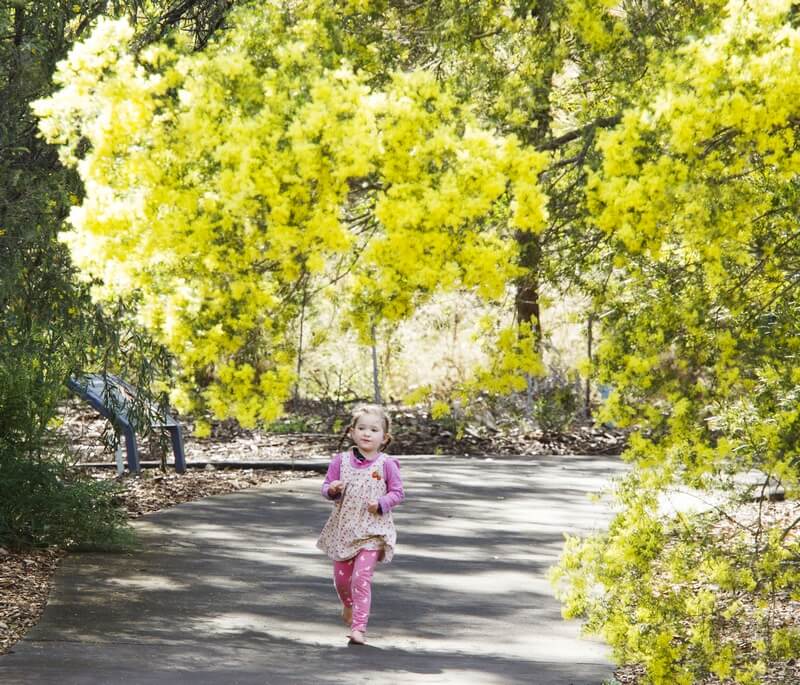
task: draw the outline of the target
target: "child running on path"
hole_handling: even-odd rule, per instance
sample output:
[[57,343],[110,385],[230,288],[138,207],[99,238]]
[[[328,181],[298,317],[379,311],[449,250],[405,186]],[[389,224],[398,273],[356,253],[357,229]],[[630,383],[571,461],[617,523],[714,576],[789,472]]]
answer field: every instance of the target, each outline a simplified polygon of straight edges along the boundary
[[317,545],[333,560],[334,585],[342,605],[342,619],[352,628],[349,637],[352,643],[364,644],[371,603],[371,585],[373,572],[378,561],[388,563],[393,558],[396,536],[391,510],[405,498],[398,461],[380,451],[391,441],[389,416],[380,405],[361,405],[354,410],[346,433],[354,443],[354,447],[332,457],[322,488],[322,496],[334,501],[334,508],[320,535]]

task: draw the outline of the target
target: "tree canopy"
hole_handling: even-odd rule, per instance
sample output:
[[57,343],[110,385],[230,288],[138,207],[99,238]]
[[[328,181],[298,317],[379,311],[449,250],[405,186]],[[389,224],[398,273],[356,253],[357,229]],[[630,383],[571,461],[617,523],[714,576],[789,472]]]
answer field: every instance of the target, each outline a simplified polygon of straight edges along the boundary
[[218,28],[230,3],[217,0],[146,2],[141,0],[117,1],[36,2],[32,0],[0,0],[0,484],[0,546],[19,546],[43,544],[112,544],[124,522],[107,488],[83,481],[60,460],[63,451],[53,432],[59,407],[66,394],[65,380],[69,375],[91,369],[120,369],[146,393],[153,377],[161,374],[168,363],[165,352],[132,324],[129,305],[119,302],[100,307],[92,302],[87,282],[79,282],[68,249],[56,239],[71,206],[81,203],[83,184],[75,172],[59,163],[57,150],[40,138],[30,102],[52,92],[52,72],[74,42],[84,38],[98,16],[127,14],[136,25],[140,43],[158,39],[177,26],[189,32],[198,48]]
[[75,48],[56,73],[64,88],[36,106],[46,137],[61,144],[62,159],[77,166],[85,183],[86,199],[69,217],[76,230],[64,235],[78,266],[103,281],[107,293],[138,298],[142,322],[175,353],[185,373],[184,393],[174,393],[173,402],[188,410],[195,388],[202,387],[202,401],[219,416],[234,416],[245,424],[276,417],[291,384],[292,350],[285,330],[296,315],[301,283],[312,279],[321,288],[349,288],[354,329],[365,334],[376,319],[406,317],[416,303],[438,288],[471,287],[484,297],[499,298],[519,271],[512,232],[541,232],[547,219],[546,199],[535,181],[547,159],[512,134],[504,136],[487,128],[474,113],[428,70],[395,71],[379,90],[336,48],[343,37],[331,29],[334,20],[315,5],[284,12],[269,4],[239,10],[231,29],[200,53],[184,45],[147,47],[135,56],[127,47],[134,34],[126,22],[101,21],[91,38]]
[[663,518],[657,495],[678,483],[712,493],[726,492],[729,498],[720,510],[733,512],[743,493],[734,476],[757,468],[763,493],[772,477],[796,497],[798,481],[797,319],[797,104],[795,68],[800,37],[792,3],[731,3],[717,28],[688,42],[649,76],[655,84],[647,99],[626,110],[619,126],[599,138],[602,162],[588,180],[588,204],[593,222],[612,239],[613,266],[601,302],[607,307],[606,336],[598,355],[601,378],[615,386],[605,416],[638,428],[626,456],[638,466],[620,496],[626,507],[609,534],[582,548],[570,562],[611,590],[603,600],[594,600],[580,582],[569,595],[572,610],[591,614],[629,658],[659,642],[649,666],[655,682],[692,682],[693,675],[706,668],[722,679],[735,676],[738,682],[758,682],[768,661],[797,651],[797,629],[770,627],[770,611],[762,610],[756,618],[760,659],[745,665],[734,641],[718,643],[726,622],[747,626],[748,618],[739,614],[741,593],[754,592],[766,607],[776,593],[793,594],[798,586],[796,521],[732,520],[738,527],[726,546],[708,545],[708,535],[720,522],[714,517],[673,521]]

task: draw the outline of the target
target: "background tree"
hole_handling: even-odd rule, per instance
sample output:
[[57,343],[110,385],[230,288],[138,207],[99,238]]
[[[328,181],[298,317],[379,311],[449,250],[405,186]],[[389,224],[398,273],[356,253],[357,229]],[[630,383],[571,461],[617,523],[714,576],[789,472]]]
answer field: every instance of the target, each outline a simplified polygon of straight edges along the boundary
[[[263,418],[278,411],[280,390],[289,381],[285,369],[294,349],[275,343],[299,308],[287,298],[308,290],[308,276],[335,283],[348,274],[354,298],[351,320],[365,345],[376,320],[405,318],[437,288],[470,288],[495,299],[512,284],[518,322],[532,331],[530,356],[536,356],[542,336],[540,291],[544,283],[562,285],[564,273],[583,271],[569,249],[588,255],[597,240],[582,222],[584,163],[592,148],[595,129],[618,121],[617,115],[597,117],[598,104],[615,104],[608,92],[625,93],[616,71],[619,61],[606,58],[606,72],[599,72],[597,54],[644,54],[648,37],[631,31],[647,24],[637,11],[610,13],[613,3],[579,2],[524,5],[485,1],[465,9],[456,3],[306,3],[281,7],[279,2],[241,12],[237,26],[198,62],[223,49],[248,61],[248,79],[266,68],[328,70],[315,78],[330,80],[338,66],[350,67],[364,91],[395,96],[417,89],[411,101],[419,106],[423,97],[440,105],[439,112],[413,113],[393,105],[378,113],[374,100],[359,103],[379,138],[390,165],[353,170],[349,159],[336,173],[353,176],[346,189],[341,179],[326,172],[338,186],[327,204],[318,202],[317,188],[308,193],[309,177],[317,171],[307,163],[295,183],[288,222],[270,209],[270,215],[259,219],[254,212],[269,205],[257,181],[252,184],[250,206],[227,208],[232,216],[245,216],[273,229],[283,223],[302,230],[306,244],[287,249],[297,264],[276,270],[267,260],[246,259],[248,272],[278,273],[284,281],[276,300],[246,277],[235,292],[253,294],[252,311],[239,317],[242,331],[224,322],[225,298],[217,298],[216,313],[201,327],[190,325],[195,338],[200,329],[211,345],[245,375],[236,377],[243,393],[273,374],[261,392],[264,406],[232,409],[244,401],[229,394],[222,401],[209,389],[203,401],[252,421],[260,411]],[[218,117],[217,137],[208,137],[209,145],[223,145],[218,135],[235,136],[243,114],[229,127],[231,108],[246,103],[253,126],[263,102],[241,88],[242,80],[210,84],[240,73],[243,65],[214,57],[207,67],[202,98],[212,104],[202,113],[192,112],[193,104],[184,101],[184,139],[194,134],[187,125],[209,128],[200,118]],[[496,130],[506,142],[507,169],[486,162],[486,150],[466,164],[471,131],[455,135],[457,126]],[[343,150],[346,140],[317,142],[319,120],[336,117],[336,107],[322,114],[318,97],[312,126],[298,123],[285,141],[294,146],[303,132],[305,152]],[[209,368],[220,355],[211,350],[204,358],[185,359],[187,369],[199,369],[186,387],[203,386],[207,377],[219,379],[221,370]],[[256,179],[252,150],[243,168],[227,141],[228,156],[220,162],[233,173]],[[359,274],[355,276],[350,256],[332,261],[331,255],[348,247],[357,249]],[[265,309],[281,311],[270,343],[262,333],[268,327]],[[591,62],[596,90],[575,85]],[[293,82],[281,76],[280,86],[314,94],[296,75]],[[300,57],[286,52],[309,44],[312,33],[319,49]],[[313,248],[316,240],[324,248],[308,266],[300,252]],[[261,49],[274,56],[272,65],[251,59]],[[177,222],[191,225],[198,209],[190,208]],[[254,36],[249,42],[235,37],[245,23]],[[504,270],[490,274],[485,264],[503,264]],[[277,242],[292,242],[291,231],[283,230]],[[227,202],[231,193],[223,187],[213,191]],[[195,196],[206,177],[194,174]],[[474,198],[470,206],[454,201],[457,196]],[[266,37],[256,24],[269,26],[274,35]],[[320,239],[329,226],[339,237]],[[189,340],[187,327],[171,333]],[[346,222],[350,237],[342,239],[341,222]],[[151,159],[154,144],[141,142]],[[576,125],[555,137],[554,121],[561,129]],[[308,213],[309,200],[316,203],[316,214]],[[210,337],[222,335],[229,349]],[[693,18],[689,10],[681,9],[677,16]],[[77,118],[97,115],[86,108]],[[364,161],[375,153],[361,149]],[[164,145],[186,145],[173,138]],[[232,380],[236,370],[221,372]],[[288,117],[308,115],[299,109]],[[142,263],[145,254],[130,256]],[[184,262],[182,270],[197,268]],[[107,151],[109,160],[120,152]]]
[[507,212],[514,230],[533,230],[542,219],[543,199],[534,186],[542,156],[521,146],[516,138],[499,139],[480,127],[474,116],[427,72],[396,73],[383,91],[371,90],[336,50],[338,38],[317,5],[285,13],[259,5],[237,14],[235,26],[200,54],[182,46],[149,48],[134,58],[124,47],[134,34],[125,24],[104,22],[59,70],[62,91],[37,105],[45,135],[62,145],[62,158],[79,165],[88,194],[70,218],[77,230],[64,236],[85,272],[101,278],[109,294],[141,297],[142,320],[179,358],[184,393],[174,392],[172,400],[185,409],[200,401],[218,416],[234,416],[247,425],[276,416],[292,380],[294,341],[284,333],[295,318],[307,278],[336,281],[346,269],[354,304],[351,322],[368,343],[375,318],[399,319],[436,288],[463,286],[497,298],[516,268],[495,224],[474,221],[490,212],[497,199],[520,188]]
[[[188,29],[200,46],[220,23],[228,2],[36,2],[1,0],[0,5],[0,482],[4,483],[0,499],[0,544],[42,543],[110,535],[119,519],[99,489],[70,483],[73,477],[50,460],[58,451],[49,428],[66,391],[65,380],[72,373],[101,368],[119,371],[147,391],[153,378],[163,375],[167,367],[163,350],[152,346],[137,328],[127,306],[113,305],[102,310],[93,304],[87,283],[78,283],[68,250],[56,238],[70,207],[80,203],[84,188],[76,173],[60,164],[56,149],[40,139],[29,102],[52,91],[51,77],[57,62],[65,56],[70,45],[83,36],[97,16],[105,13],[128,14],[141,22],[142,40],[155,39],[179,25]],[[100,514],[92,520],[93,498]]]
[[596,164],[599,157],[595,144],[597,132],[619,122],[621,112],[636,99],[637,92],[650,87],[650,64],[673,52],[686,35],[706,30],[717,15],[722,2],[606,2],[581,0],[569,2],[508,3],[394,2],[349,3],[345,17],[347,48],[358,66],[370,75],[369,83],[380,87],[395,70],[428,69],[463,102],[468,102],[482,124],[518,139],[529,149],[547,153],[549,162],[541,171],[536,183],[547,196],[547,221],[534,231],[513,229],[501,211],[483,220],[494,224],[502,240],[511,247],[518,272],[511,282],[516,320],[535,331],[532,341],[537,353],[547,333],[541,314],[545,291],[564,292],[577,285],[583,290],[601,286],[607,263],[606,237],[586,220],[585,190],[587,165]]

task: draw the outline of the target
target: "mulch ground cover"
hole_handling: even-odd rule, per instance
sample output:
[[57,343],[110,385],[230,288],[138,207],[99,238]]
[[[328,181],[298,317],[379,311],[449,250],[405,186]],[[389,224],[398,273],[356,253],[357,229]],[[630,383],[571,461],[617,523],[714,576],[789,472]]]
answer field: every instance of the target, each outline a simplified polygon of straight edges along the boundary
[[[508,457],[520,457],[551,454],[611,455],[621,453],[627,436],[621,431],[581,423],[564,432],[539,430],[519,421],[476,421],[453,425],[449,421],[433,421],[424,409],[393,411],[393,440],[388,451],[395,454],[415,454]],[[191,420],[183,420],[186,463],[253,462],[275,460],[326,459],[347,445],[342,433],[348,417],[347,411],[328,410],[290,416],[273,424],[273,430],[248,430],[231,421],[212,421],[211,436],[201,439],[193,437]],[[62,410],[59,434],[70,446],[76,463],[114,462],[113,457],[101,438],[109,423],[85,405],[73,400]],[[140,449],[142,459],[156,459],[159,453],[152,441],[142,439]]]

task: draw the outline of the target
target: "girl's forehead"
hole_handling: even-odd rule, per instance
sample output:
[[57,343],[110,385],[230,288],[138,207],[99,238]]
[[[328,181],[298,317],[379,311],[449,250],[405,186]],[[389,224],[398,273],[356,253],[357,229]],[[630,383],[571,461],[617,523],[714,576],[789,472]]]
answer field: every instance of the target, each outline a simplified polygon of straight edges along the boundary
[[366,413],[361,415],[356,419],[355,424],[356,425],[374,424],[379,426],[383,426],[383,421],[382,417],[376,414],[372,413]]

